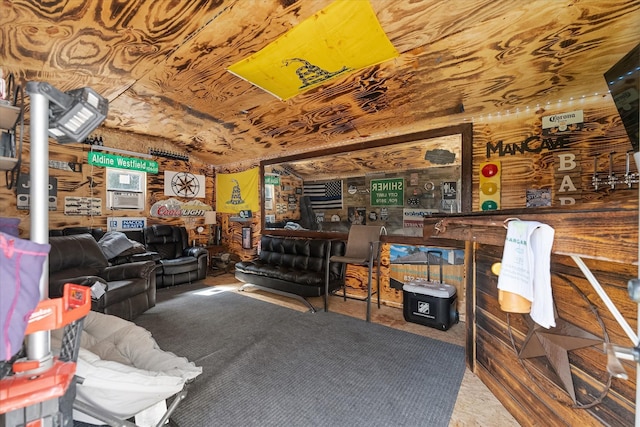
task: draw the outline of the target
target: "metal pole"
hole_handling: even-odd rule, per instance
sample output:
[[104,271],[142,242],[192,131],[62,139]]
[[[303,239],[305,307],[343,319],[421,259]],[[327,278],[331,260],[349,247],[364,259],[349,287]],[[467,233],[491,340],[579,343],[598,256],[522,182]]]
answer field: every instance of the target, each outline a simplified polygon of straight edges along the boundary
[[[48,206],[49,202],[48,133],[48,123],[49,101],[45,96],[32,89],[35,82],[28,82],[25,89],[31,100],[30,149],[30,240],[39,243],[45,244],[49,243],[48,231],[49,225]],[[50,347],[50,331],[40,331],[27,336],[27,359],[40,361],[40,369],[49,369],[53,362]],[[44,263],[40,283],[40,297],[43,301],[48,298],[48,280],[49,268],[47,255]]]
[[638,345],[638,335],[633,330],[627,321],[622,315],[601,285],[580,257],[572,254],[571,257],[583,273],[589,282],[605,304],[611,313],[627,335],[634,346]]
[[[635,411],[635,426],[638,427],[640,426],[640,413],[638,410],[638,404],[640,401],[640,364],[636,364],[636,388]],[[639,188],[639,204],[638,208],[639,220],[639,228],[638,230],[639,234],[638,257],[638,277],[640,277],[640,185]],[[635,152],[634,157],[636,168],[640,171],[640,152]],[[639,321],[637,327],[638,335],[640,337],[640,322]],[[637,315],[640,316],[640,304],[639,302]],[[639,343],[634,343],[635,346],[639,345]],[[640,317],[636,318],[640,319]]]

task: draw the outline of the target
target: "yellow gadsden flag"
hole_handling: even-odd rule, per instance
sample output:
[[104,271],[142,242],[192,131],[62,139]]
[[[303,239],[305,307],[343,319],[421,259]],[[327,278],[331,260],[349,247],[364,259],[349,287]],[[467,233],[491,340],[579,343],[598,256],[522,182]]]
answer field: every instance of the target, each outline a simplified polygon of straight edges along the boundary
[[253,168],[242,172],[227,174],[216,174],[216,209],[218,212],[236,214],[248,210],[256,213],[260,208],[258,195],[259,181],[259,168]]
[[326,82],[336,77],[397,57],[398,53],[387,37],[379,23],[369,0],[337,0],[333,3],[310,17],[258,52],[229,67],[229,71],[283,100],[289,99],[301,92]]

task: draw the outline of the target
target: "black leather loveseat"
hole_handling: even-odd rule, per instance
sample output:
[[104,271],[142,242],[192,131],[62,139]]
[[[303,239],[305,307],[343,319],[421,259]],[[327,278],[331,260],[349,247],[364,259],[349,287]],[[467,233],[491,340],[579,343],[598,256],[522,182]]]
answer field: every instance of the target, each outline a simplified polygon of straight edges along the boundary
[[92,299],[92,310],[117,316],[128,320],[132,320],[156,304],[156,264],[152,261],[144,261],[111,266],[94,238],[89,233],[65,236],[55,236],[48,238],[51,245],[49,257],[49,296],[53,298],[62,296],[64,283],[72,283],[88,286],[93,286],[98,282],[104,290],[104,294]]
[[[324,296],[324,307],[327,311],[327,295],[325,291],[325,284],[326,266],[331,255],[344,255],[345,249],[345,242],[336,240],[280,237],[264,235],[261,238],[260,252],[257,259],[250,261],[243,261],[235,264],[235,277],[245,283],[240,290],[253,287],[275,293],[295,298],[304,303],[312,312],[316,309],[304,298],[311,297]],[[329,293],[337,289],[342,285],[344,274],[344,265],[340,263],[331,263],[329,270]]]

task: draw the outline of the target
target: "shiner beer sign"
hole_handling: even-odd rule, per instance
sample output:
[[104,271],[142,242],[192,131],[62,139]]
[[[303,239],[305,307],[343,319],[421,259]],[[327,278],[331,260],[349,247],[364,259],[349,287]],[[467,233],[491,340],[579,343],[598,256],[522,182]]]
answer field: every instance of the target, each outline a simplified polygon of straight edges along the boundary
[[389,178],[387,179],[372,179],[370,182],[370,202],[371,206],[404,206],[404,178]]

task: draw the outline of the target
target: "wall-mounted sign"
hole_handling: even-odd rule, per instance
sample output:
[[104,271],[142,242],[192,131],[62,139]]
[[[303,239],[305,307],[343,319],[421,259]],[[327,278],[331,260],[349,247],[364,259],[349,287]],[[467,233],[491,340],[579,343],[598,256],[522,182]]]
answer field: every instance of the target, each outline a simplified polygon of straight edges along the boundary
[[212,211],[213,209],[212,207],[200,201],[196,200],[192,200],[182,204],[181,209],[181,216],[204,216],[206,211]]
[[373,206],[404,206],[404,178],[386,178],[384,179],[372,179],[370,182],[370,204]]
[[380,211],[380,220],[385,221],[387,221],[389,218],[388,208],[381,208]]
[[575,205],[581,198],[581,186],[580,186],[582,175],[581,166],[581,160],[578,154],[570,152],[557,153],[554,159],[554,173],[553,204],[562,206]]
[[267,185],[280,185],[280,176],[276,175],[269,175],[265,174],[264,179],[264,184]]
[[109,231],[122,231],[141,230],[146,227],[146,217],[107,217],[107,227]]
[[424,159],[434,164],[443,165],[453,164],[455,161],[455,157],[456,157],[455,153],[448,150],[440,149],[430,150],[426,151]]
[[552,133],[563,132],[570,130],[577,130],[582,129],[584,120],[583,113],[583,109],[574,111],[547,116],[542,116],[542,123],[543,135],[547,135]]
[[74,172],[82,172],[82,163],[74,162],[59,161],[55,160],[49,160],[49,166],[50,168],[62,170]]
[[498,141],[495,143],[487,142],[486,147],[486,158],[490,159],[495,152],[499,157],[508,156],[514,156],[529,153],[539,153],[543,151],[559,150],[569,148],[571,143],[568,134],[558,134],[556,135],[550,135],[544,138],[539,135],[533,135],[526,137],[523,141],[519,142]]
[[452,213],[459,212],[460,206],[458,199],[457,182],[454,181],[442,182],[442,207],[443,211]]
[[68,196],[64,198],[64,215],[71,215],[98,216],[102,215],[102,201],[100,198]]
[[124,157],[100,152],[92,151],[88,153],[88,163],[95,166],[104,167],[108,167],[140,171],[154,174],[158,174],[158,164],[156,161],[145,159]]
[[213,211],[212,207],[196,200],[192,200],[186,203],[185,203],[173,198],[156,202],[151,206],[150,215],[154,217],[174,218],[183,217],[202,217],[206,211]]
[[179,172],[165,171],[164,176],[164,194],[167,196],[176,196],[188,198],[205,198],[205,176],[193,174],[189,172]]
[[526,207],[528,208],[547,207],[551,206],[551,190],[547,188],[540,189],[526,189]]
[[424,228],[424,218],[431,216],[435,212],[439,211],[431,209],[413,208],[403,208],[403,228]]
[[[16,189],[16,198],[17,196],[16,207],[19,210],[30,210],[30,178],[29,174],[21,174],[18,178]],[[49,176],[48,181],[49,181],[48,194],[48,208],[50,211],[57,210],[57,178]]]
[[403,208],[403,223],[404,235],[413,236],[422,236],[423,232],[424,222],[424,218],[429,215],[434,211],[432,210],[415,208]]

